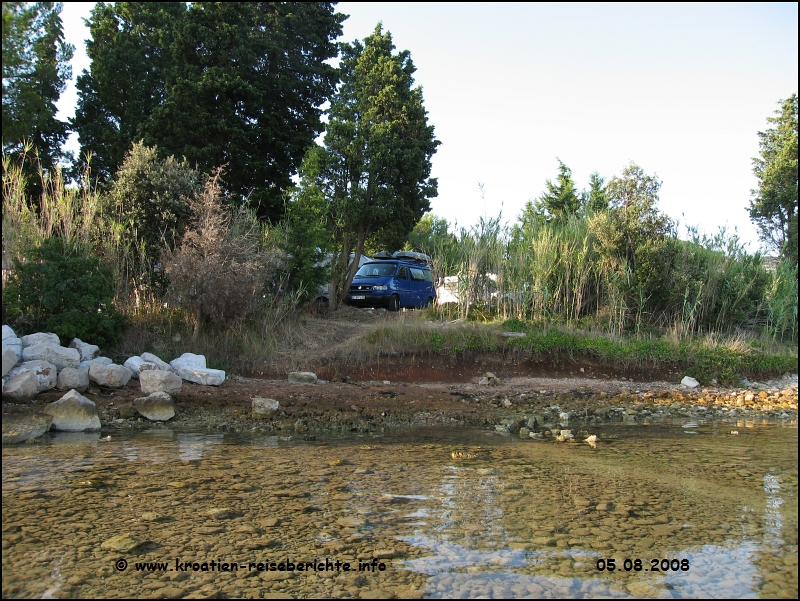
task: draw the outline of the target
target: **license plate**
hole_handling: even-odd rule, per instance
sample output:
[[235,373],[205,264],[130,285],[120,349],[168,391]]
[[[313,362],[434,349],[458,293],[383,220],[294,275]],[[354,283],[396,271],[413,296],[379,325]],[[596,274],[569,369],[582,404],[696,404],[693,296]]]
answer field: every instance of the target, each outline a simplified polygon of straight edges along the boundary
[[365,300],[366,297],[363,295],[351,295],[351,299],[354,300]]

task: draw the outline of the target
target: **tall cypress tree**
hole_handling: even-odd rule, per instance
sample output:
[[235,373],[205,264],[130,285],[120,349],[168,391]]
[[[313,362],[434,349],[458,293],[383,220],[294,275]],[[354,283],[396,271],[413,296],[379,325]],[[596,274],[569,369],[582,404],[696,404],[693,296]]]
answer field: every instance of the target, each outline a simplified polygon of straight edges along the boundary
[[[4,2],[2,6],[3,21],[2,30],[2,104],[3,152],[12,153],[22,150],[24,140],[35,146],[42,167],[49,170],[66,157],[61,148],[68,135],[68,125],[56,118],[56,103],[71,77],[70,61],[75,48],[65,42],[61,17],[62,4],[50,2],[25,3],[21,2]],[[29,183],[35,187],[38,182],[34,176]],[[26,170],[35,170],[36,166],[28,164]],[[34,195],[38,190],[30,190]]]
[[246,198],[262,217],[276,219],[283,209],[283,191],[289,187],[308,147],[323,129],[321,105],[330,97],[339,78],[335,69],[325,62],[338,54],[335,43],[345,16],[334,12],[334,3],[205,2],[97,4],[90,23],[92,38],[88,48],[93,67],[79,81],[79,105],[75,123],[84,151],[93,151],[96,169],[107,178],[112,177],[132,143],[140,139],[166,156],[184,157],[207,172],[225,164],[224,191],[243,202]]

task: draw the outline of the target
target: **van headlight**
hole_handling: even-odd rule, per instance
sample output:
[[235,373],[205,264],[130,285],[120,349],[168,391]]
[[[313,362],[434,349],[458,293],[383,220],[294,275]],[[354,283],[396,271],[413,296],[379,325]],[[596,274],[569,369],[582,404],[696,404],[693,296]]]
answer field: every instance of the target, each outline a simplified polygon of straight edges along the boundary
[[383,291],[388,290],[388,285],[375,285],[377,286],[373,286],[373,290],[376,291]]

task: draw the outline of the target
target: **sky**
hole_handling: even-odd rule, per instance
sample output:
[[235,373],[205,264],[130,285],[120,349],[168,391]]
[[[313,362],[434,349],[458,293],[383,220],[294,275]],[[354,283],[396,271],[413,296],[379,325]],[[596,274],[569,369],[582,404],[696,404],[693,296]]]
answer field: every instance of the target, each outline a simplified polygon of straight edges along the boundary
[[[430,124],[441,144],[432,161],[440,195],[431,200],[431,212],[453,224],[470,228],[479,218],[501,216],[515,221],[527,201],[539,197],[557,176],[559,159],[572,169],[577,188],[587,188],[590,174],[596,171],[609,180],[632,161],[662,181],[659,208],[674,220],[712,235],[722,228],[738,234],[752,252],[761,247],[747,210],[757,181],[752,172],[752,158],[759,155],[758,132],[765,130],[780,101],[798,91],[798,3],[667,4],[375,3],[340,2],[336,10],[349,15],[340,42],[365,38],[380,21],[392,34],[397,50],[409,50],[416,68],[415,83],[421,86]],[[66,2],[62,13],[67,41],[76,46],[73,77],[89,67],[83,41],[90,36],[83,23],[94,3]],[[60,119],[72,116],[77,99],[72,85],[59,101]],[[78,151],[74,137],[69,148]]]

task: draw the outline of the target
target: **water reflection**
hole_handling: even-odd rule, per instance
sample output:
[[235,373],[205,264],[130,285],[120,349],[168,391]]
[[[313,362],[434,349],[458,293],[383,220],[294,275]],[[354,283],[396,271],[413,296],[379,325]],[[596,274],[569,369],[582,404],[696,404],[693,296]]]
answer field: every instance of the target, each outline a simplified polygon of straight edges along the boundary
[[[264,435],[245,439],[160,429],[103,442],[93,438],[69,443],[59,436],[46,445],[3,449],[3,596],[20,597],[232,596],[359,597],[712,597],[797,596],[797,428],[756,425],[733,437],[729,426],[700,422],[685,436],[686,424],[598,429],[598,445],[517,440],[474,432],[424,430],[419,440],[408,432],[372,439],[305,442]],[[123,554],[131,563],[222,558],[247,563],[277,558],[385,561],[386,571],[326,574],[254,573],[247,576],[187,572],[141,573],[115,570],[113,562]],[[129,534],[142,544],[128,552],[104,550],[103,545],[119,534]],[[598,570],[614,558],[616,570]]]

